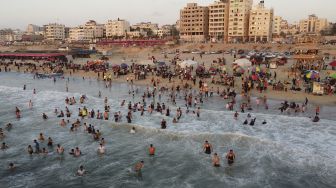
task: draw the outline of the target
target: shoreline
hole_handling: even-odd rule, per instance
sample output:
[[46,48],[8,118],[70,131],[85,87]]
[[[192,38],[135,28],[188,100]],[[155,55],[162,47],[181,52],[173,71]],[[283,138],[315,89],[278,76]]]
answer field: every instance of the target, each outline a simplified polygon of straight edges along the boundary
[[[336,105],[336,96],[330,96],[326,95],[320,96],[299,92],[295,93],[292,91],[274,91],[269,89],[260,93],[254,89],[250,92],[250,97],[262,97],[266,94],[267,98],[275,101],[282,102],[286,100],[290,102],[302,103],[307,96],[309,103],[315,105],[324,106],[328,106],[332,107]],[[133,84],[135,85],[144,87],[151,86],[151,80],[152,78],[156,79],[160,79],[160,84],[158,84],[158,87],[164,84],[169,88],[174,85],[176,86],[180,84],[176,78],[173,78],[171,83],[168,82],[168,80],[164,80],[160,77],[148,75],[146,79],[140,80],[133,80]],[[97,73],[91,72],[85,72],[81,70],[71,74],[65,71],[63,77],[72,77],[90,79],[94,80],[105,81],[101,78],[98,78]],[[118,78],[112,77],[112,83],[127,84],[126,77],[133,77],[133,75],[123,75]],[[228,87],[226,86],[209,83],[208,84],[209,87],[214,87],[214,88],[218,87],[221,89]],[[183,83],[187,83],[191,85],[193,89],[199,90],[197,86],[192,84],[192,81],[188,81],[184,80]],[[26,73],[22,72],[11,69],[11,72],[25,74],[34,74],[30,72]],[[236,82],[235,87],[237,95],[241,95],[240,89],[236,88],[237,84]],[[110,71],[105,74],[112,74]]]

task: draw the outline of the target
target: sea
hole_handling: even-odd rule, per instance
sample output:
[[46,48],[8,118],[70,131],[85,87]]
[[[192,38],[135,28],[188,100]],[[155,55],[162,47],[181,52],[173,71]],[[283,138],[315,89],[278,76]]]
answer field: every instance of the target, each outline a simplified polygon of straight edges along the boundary
[[[321,106],[321,120],[315,124],[309,117],[314,117],[315,106],[309,103],[307,113],[282,113],[278,110],[282,101],[268,100],[269,109],[254,105],[253,110],[240,114],[236,121],[233,117],[234,112],[226,110],[225,106],[228,101],[216,95],[204,99],[204,103],[200,105],[201,113],[199,118],[191,112],[196,109],[191,108],[189,114],[185,113],[183,92],[177,94],[177,105],[173,104],[166,93],[160,98],[146,98],[147,105],[153,102],[165,103],[171,110],[170,118],[155,111],[150,116],[146,111],[144,117],[138,112],[133,114],[132,124],[127,123],[126,118],[128,102],[140,102],[147,87],[114,82],[111,87],[106,88],[104,82],[93,79],[83,79],[79,77],[57,78],[55,83],[52,79],[34,79],[33,74],[9,73],[0,72],[0,125],[6,137],[0,141],[5,142],[10,148],[0,151],[0,188],[77,187],[100,188],[129,187],[161,187],[205,188],[210,187],[283,188],[298,187],[313,188],[336,187],[336,106]],[[77,119],[92,125],[101,132],[106,142],[106,155],[97,155],[98,142],[81,127],[76,132],[70,132],[70,124],[65,127],[59,126],[60,119],[54,112],[55,108],[65,111],[65,97],[75,97],[77,104],[68,107],[73,115],[69,119],[71,123]],[[79,109],[85,106],[89,109],[104,111],[104,97],[108,97],[108,103],[111,108],[110,120],[101,120],[86,118],[82,119],[77,116]],[[47,147],[47,141],[40,142],[40,148],[46,147],[49,155],[28,154],[27,149],[28,144],[34,147],[33,140],[38,138],[40,133],[53,139],[54,147]],[[221,160],[221,168],[212,167],[211,156],[204,153],[202,148],[205,140],[210,142]],[[235,163],[229,167],[224,156],[230,149],[234,150],[236,157]],[[145,161],[141,176],[133,171],[134,165],[141,160]],[[178,107],[182,107],[183,113],[179,123],[173,124],[172,121]],[[78,146],[84,155],[76,158],[68,154],[69,150]],[[257,120],[254,126],[242,125],[248,113]],[[65,153],[62,157],[55,153],[57,143],[65,147]],[[113,113],[118,111],[123,114],[122,122],[114,123]],[[81,164],[88,173],[81,177],[75,174]],[[147,155],[150,143],[156,147],[155,157]],[[160,123],[163,118],[167,121],[167,130],[160,129]],[[15,115],[15,106],[21,110],[22,116],[19,120]],[[78,103],[81,95],[86,95],[87,99],[83,104]],[[12,162],[16,165],[16,170],[9,170],[8,165]],[[14,126],[9,130],[5,128],[6,123],[10,123]],[[29,100],[33,101],[33,109],[28,108]],[[128,133],[133,126],[136,130],[136,134]],[[43,121],[42,113],[47,113],[48,119]],[[126,101],[125,106],[120,106],[122,99]],[[128,91],[137,91],[134,97]],[[97,96],[100,90],[103,97]],[[37,94],[32,94],[34,88]],[[255,104],[255,97],[251,101]],[[265,120],[268,124],[261,124]],[[22,89],[26,84],[26,90]]]

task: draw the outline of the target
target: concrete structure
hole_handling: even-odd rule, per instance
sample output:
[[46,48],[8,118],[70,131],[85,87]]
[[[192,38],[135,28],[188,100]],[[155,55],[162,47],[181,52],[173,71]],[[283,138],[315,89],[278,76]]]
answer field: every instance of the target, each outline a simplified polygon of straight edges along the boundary
[[48,40],[64,40],[65,38],[65,25],[55,23],[51,23],[47,25],[44,25],[44,38]]
[[132,30],[133,28],[134,30],[139,28],[140,29],[146,30],[147,29],[152,29],[150,30],[154,31],[159,29],[159,27],[157,23],[145,22],[140,22],[142,23],[138,23],[131,26]]
[[327,19],[322,18],[318,18],[316,15],[312,14],[313,15],[309,15],[308,19],[304,19],[300,21],[299,26],[300,29],[299,29],[301,33],[311,33],[320,34],[321,31],[327,29],[328,29],[329,24],[327,20]]
[[36,34],[41,32],[42,30],[43,32],[43,27],[37,26],[38,25],[28,24],[26,31],[28,34]]
[[228,28],[229,42],[243,42],[248,41],[249,19],[249,15],[252,8],[253,0],[230,0],[229,17],[229,24]]
[[91,38],[93,39],[102,38],[104,37],[105,29],[105,25],[103,24],[99,24],[95,21],[93,20],[89,20],[89,21],[85,23],[84,28],[88,30],[92,30],[92,34]]
[[279,37],[281,33],[281,24],[283,20],[282,17],[278,16],[274,16],[273,19],[272,33],[273,37]]
[[209,5],[209,35],[212,41],[223,41],[227,42],[228,38],[228,32],[229,12],[229,5],[228,0],[221,0],[213,3]]
[[127,37],[132,38],[142,38],[147,37],[147,32],[142,29],[141,29],[139,30],[138,30],[127,32]]
[[264,3],[264,1],[262,0],[257,6],[252,9],[250,13],[249,26],[249,41],[252,42],[269,42],[272,40],[272,36],[273,16],[273,9],[269,9],[265,8]]
[[115,37],[119,37],[126,36],[127,32],[130,32],[130,26],[129,22],[125,20],[120,20],[118,17],[118,20],[109,20],[107,24],[105,25],[106,29],[106,37],[110,38]]
[[180,37],[182,40],[189,41],[206,41],[208,37],[209,25],[209,11],[208,7],[200,6],[197,5],[197,3],[188,3],[187,6],[180,10]]
[[72,27],[69,31],[69,41],[73,41],[92,42],[98,38],[103,38],[104,36],[104,32],[105,26],[102,24],[97,24],[95,21],[91,20],[89,21],[83,25],[73,28]]

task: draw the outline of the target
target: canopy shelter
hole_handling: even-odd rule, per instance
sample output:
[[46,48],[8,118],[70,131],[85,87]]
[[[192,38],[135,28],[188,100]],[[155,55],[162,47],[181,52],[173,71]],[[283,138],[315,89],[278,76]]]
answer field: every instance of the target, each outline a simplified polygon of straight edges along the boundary
[[181,68],[192,67],[193,66],[197,66],[198,64],[198,62],[191,60],[187,60],[180,62],[179,65]]
[[232,63],[238,65],[242,67],[248,67],[252,66],[252,62],[248,59],[244,58],[240,59],[238,59]]
[[11,58],[22,57],[42,57],[46,58],[51,57],[63,57],[66,55],[59,53],[0,53],[0,57],[6,58],[10,58],[13,57]]
[[332,67],[336,67],[336,61],[333,61],[328,64]]
[[296,59],[296,67],[305,67],[305,69],[312,69],[321,70],[324,64],[323,57],[316,54],[299,54],[297,55],[293,55],[292,57],[295,61]]

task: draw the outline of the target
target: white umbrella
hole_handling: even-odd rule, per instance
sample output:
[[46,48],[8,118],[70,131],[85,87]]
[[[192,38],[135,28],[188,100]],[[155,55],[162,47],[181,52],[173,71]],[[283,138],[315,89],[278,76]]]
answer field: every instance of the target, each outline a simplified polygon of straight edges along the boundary
[[179,64],[181,67],[182,68],[184,68],[193,66],[197,66],[198,64],[198,62],[191,60],[186,60],[184,61]]
[[248,67],[252,66],[252,62],[249,60],[245,58],[241,58],[243,59],[238,59],[234,62],[233,63],[238,65],[242,67]]

